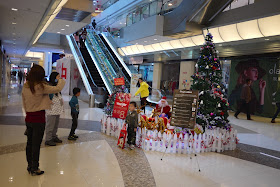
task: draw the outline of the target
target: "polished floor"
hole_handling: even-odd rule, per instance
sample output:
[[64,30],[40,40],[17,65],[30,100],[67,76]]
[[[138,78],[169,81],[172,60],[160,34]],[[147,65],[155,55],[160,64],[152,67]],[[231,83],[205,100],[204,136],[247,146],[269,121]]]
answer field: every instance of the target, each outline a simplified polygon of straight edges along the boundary
[[[97,108],[89,108],[87,103],[80,101],[81,112],[77,133],[80,138],[75,142],[68,141],[67,136],[71,126],[70,110],[68,104],[70,96],[63,96],[65,103],[65,111],[61,116],[58,134],[63,143],[54,147],[48,147],[42,144],[40,160],[40,166],[46,173],[41,176],[29,176],[26,170],[25,149],[26,138],[23,134],[25,129],[24,119],[25,115],[21,105],[21,86],[13,81],[9,86],[1,87],[0,95],[0,186],[7,187],[11,186],[24,187],[60,187],[64,186],[95,187],[103,186],[108,187],[130,186],[145,187],[152,186],[167,187],[171,186],[176,187],[186,186],[195,187],[275,187],[280,187],[280,120],[275,124],[270,124],[270,119],[253,116],[254,121],[247,121],[241,114],[240,119],[230,118],[231,123],[238,131],[239,143],[235,151],[228,151],[221,153],[208,153],[200,154],[195,158],[193,154],[191,159],[189,155],[166,154],[161,161],[162,153],[154,152],[145,152],[139,148],[132,151],[126,149],[122,150],[116,146],[117,140],[100,133],[100,120],[104,111]],[[200,166],[201,172],[198,171]]]

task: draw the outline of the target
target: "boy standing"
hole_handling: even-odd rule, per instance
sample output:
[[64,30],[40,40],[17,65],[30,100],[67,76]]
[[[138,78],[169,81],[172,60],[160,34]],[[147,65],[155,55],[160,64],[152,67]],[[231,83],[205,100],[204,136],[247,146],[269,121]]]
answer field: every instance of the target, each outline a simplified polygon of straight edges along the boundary
[[136,106],[137,108],[136,102],[130,102],[129,109],[129,111],[125,120],[126,124],[128,124],[127,133],[128,131],[128,138],[127,142],[131,150],[134,149],[135,145],[136,136],[136,132],[138,123],[138,115],[136,111]]
[[78,97],[80,96],[80,88],[77,88],[77,87],[73,89],[73,96],[69,102],[69,104],[71,108],[72,124],[71,130],[69,135],[68,140],[75,140],[79,137],[76,135],[75,136],[75,131],[78,125],[78,121],[79,109]]

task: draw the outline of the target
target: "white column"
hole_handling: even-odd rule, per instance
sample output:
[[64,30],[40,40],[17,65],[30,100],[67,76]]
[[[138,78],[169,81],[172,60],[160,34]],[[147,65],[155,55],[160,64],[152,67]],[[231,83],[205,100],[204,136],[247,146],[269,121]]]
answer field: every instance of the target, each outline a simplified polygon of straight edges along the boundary
[[190,87],[192,84],[192,79],[191,77],[194,73],[195,67],[195,63],[197,62],[193,61],[181,61],[180,66],[180,70],[179,85],[179,89],[190,89]]
[[153,72],[153,78],[152,87],[155,89],[160,89],[160,85],[162,72],[162,63],[154,63]]
[[45,52],[44,55],[44,63],[45,75],[48,76],[51,74],[52,68],[52,53],[50,52]]

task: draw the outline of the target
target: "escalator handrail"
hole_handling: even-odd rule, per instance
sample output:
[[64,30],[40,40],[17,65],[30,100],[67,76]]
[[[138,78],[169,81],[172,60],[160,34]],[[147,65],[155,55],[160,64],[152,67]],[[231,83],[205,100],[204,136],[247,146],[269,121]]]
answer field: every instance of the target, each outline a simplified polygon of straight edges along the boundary
[[[119,73],[120,72],[121,73],[124,78],[125,78],[128,83],[129,83],[128,77],[126,77],[122,70],[122,69],[115,60],[110,52],[107,48],[106,46],[98,34],[94,35],[97,36],[101,42],[102,44],[105,48],[106,51],[107,49],[107,53],[108,52],[110,57],[109,57],[114,63],[114,64],[116,67]],[[108,55],[104,54],[104,51],[103,53],[106,57]]]
[[95,87],[98,87],[96,83],[94,81],[88,68],[85,61],[83,56],[79,48],[79,47],[75,41],[74,43],[76,44],[74,44],[77,48],[76,52],[77,51],[79,53],[83,63],[83,66],[82,67],[87,70],[89,76],[91,80]]

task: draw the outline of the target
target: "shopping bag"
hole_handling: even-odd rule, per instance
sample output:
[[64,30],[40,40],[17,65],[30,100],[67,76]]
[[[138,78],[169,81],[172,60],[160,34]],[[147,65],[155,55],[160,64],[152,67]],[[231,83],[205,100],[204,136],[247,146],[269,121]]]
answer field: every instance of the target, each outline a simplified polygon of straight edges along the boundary
[[128,125],[124,124],[122,130],[121,128],[120,135],[119,136],[117,145],[121,148],[124,149],[126,140],[127,132],[127,126]]

